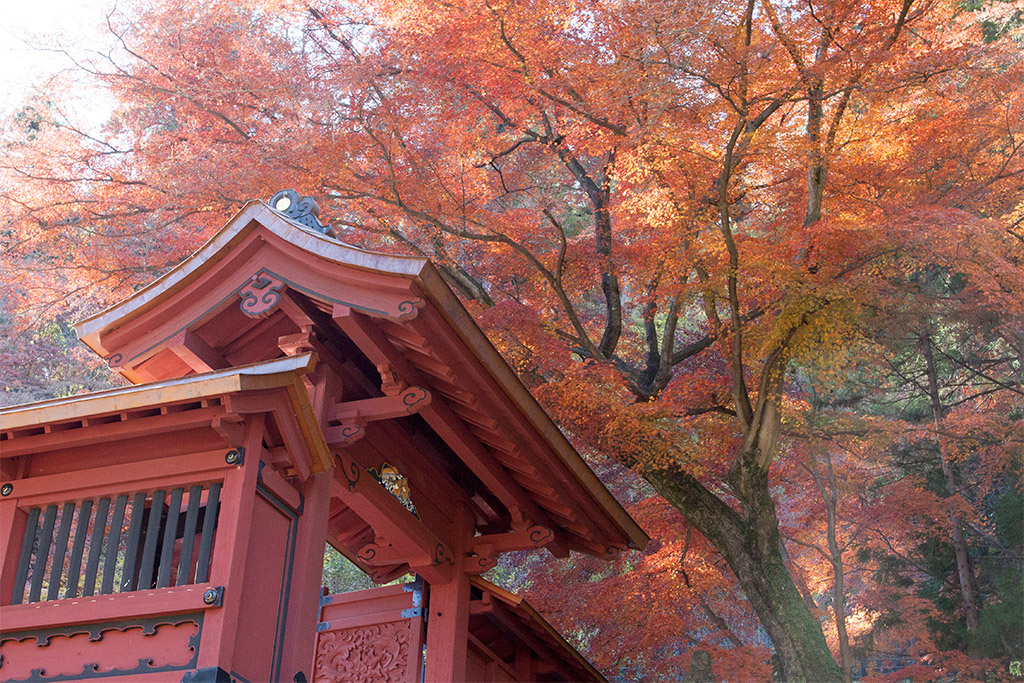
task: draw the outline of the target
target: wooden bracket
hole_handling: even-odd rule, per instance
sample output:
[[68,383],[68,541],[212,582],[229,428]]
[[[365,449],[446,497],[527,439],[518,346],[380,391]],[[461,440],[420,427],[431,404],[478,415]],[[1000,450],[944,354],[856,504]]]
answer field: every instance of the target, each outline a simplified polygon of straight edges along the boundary
[[314,342],[315,338],[311,327],[297,334],[279,336],[278,341],[278,347],[287,355],[292,356],[317,351]]
[[168,348],[198,374],[226,368],[230,366],[226,359],[216,350],[211,347],[194,333],[186,329],[179,333],[166,343]]
[[505,533],[476,536],[471,539],[470,546],[473,552],[478,555],[483,555],[495,552],[507,552],[544,547],[555,540],[555,535],[549,527],[536,525],[525,529]]
[[366,432],[361,421],[354,421],[349,423],[325,428],[324,433],[325,440],[332,448],[344,448],[349,446],[366,436]]
[[212,428],[230,445],[234,447],[239,447],[243,445],[244,437],[244,427],[242,423],[242,416],[235,414],[221,415],[214,418],[211,423]]
[[377,365],[377,369],[382,379],[381,390],[386,396],[390,396],[403,392],[408,385],[404,382],[398,379],[390,363],[385,362]]
[[[331,493],[355,512],[375,533],[374,542],[362,545],[359,552],[366,550],[366,556],[372,551],[374,562],[393,561],[391,565],[405,563],[429,581],[442,583],[450,581],[455,569],[455,563],[445,541],[433,530],[409,511],[373,477],[366,475],[366,471],[344,450],[335,455],[339,461],[331,487]],[[388,543],[377,542],[385,537]],[[363,563],[363,557],[356,557]]]
[[432,403],[432,395],[430,391],[418,386],[412,386],[395,395],[354,401],[342,402],[334,405],[329,411],[329,418],[345,424],[355,423],[358,419],[368,422],[407,416],[418,412]]
[[418,556],[410,556],[409,552],[404,552],[390,543],[379,543],[375,542],[364,545],[357,553],[357,557],[369,566],[391,566],[404,563],[414,563],[419,564],[428,562],[432,559],[428,555]]
[[483,573],[496,566],[498,559],[498,552],[490,545],[477,545],[473,547],[474,554],[467,558],[465,565],[467,573]]

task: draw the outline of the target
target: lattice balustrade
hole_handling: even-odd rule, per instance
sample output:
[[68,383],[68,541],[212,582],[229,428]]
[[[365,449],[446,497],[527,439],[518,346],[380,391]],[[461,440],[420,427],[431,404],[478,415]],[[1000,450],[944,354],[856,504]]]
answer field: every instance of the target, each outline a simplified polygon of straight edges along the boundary
[[19,558],[11,602],[17,604],[178,586],[207,582],[215,537],[221,483],[212,483],[134,493],[27,508],[27,524]]

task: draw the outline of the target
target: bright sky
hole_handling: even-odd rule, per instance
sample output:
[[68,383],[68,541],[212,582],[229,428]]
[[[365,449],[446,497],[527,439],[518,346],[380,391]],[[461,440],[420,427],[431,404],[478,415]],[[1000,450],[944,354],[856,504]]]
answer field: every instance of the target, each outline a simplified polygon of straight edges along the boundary
[[115,0],[0,0],[0,112],[7,112],[19,106],[34,84],[67,66],[67,59],[51,51],[33,49],[33,47],[50,48],[59,44],[69,48],[84,49],[103,47],[108,40],[101,30],[104,25],[106,15],[115,5]]

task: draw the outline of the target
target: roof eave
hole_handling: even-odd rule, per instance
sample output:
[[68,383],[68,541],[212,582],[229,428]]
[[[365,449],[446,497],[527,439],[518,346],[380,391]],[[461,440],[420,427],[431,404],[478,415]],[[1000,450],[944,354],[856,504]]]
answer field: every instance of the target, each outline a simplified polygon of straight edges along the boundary
[[435,303],[437,309],[460,335],[467,347],[490,374],[559,458],[579,480],[623,532],[632,548],[642,550],[650,540],[648,536],[601,482],[549,415],[540,405],[475,322],[432,264],[428,262],[416,280],[425,295]]
[[416,278],[429,261],[420,257],[396,256],[364,250],[328,237],[296,222],[279,213],[261,200],[250,200],[218,231],[205,243],[177,266],[150,284],[110,307],[75,324],[74,328],[80,340],[102,357],[106,357],[109,350],[102,346],[101,335],[112,328],[121,326],[148,310],[211,268],[227,254],[230,246],[261,226],[309,253],[354,268],[411,279]]
[[114,389],[83,395],[0,408],[0,431],[19,429],[142,407],[199,399],[239,392],[294,386],[297,377],[310,372],[316,364],[316,354],[302,354],[256,364],[147,384]]

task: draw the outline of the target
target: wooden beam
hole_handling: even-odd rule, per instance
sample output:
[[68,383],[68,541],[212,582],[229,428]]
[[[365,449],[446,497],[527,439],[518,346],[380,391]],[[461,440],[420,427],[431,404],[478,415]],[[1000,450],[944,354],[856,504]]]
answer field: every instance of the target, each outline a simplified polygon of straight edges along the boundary
[[347,447],[366,436],[366,431],[364,427],[354,422],[348,424],[344,424],[332,427],[328,427],[323,430],[325,440],[331,448],[337,449]]
[[474,549],[479,546],[489,546],[498,552],[506,552],[524,550],[543,547],[553,539],[554,535],[551,529],[543,526],[536,525],[528,528],[507,533],[475,536],[471,541],[471,545]]
[[368,565],[375,567],[395,565],[409,562],[408,553],[390,544],[380,544],[375,542],[367,544],[360,548],[356,554],[358,558]]
[[410,434],[396,421],[379,421],[368,429],[368,439],[366,444],[381,461],[386,461],[398,467],[409,480],[414,500],[423,500],[434,505],[451,523],[450,512],[444,510],[452,505],[472,508],[472,501],[465,491],[453,481],[446,471],[445,457],[421,434]]
[[548,516],[479,441],[442,402],[439,401],[420,412],[424,419],[495,495],[511,509],[517,509],[534,523],[552,530],[552,536],[548,544],[556,556],[566,557],[568,553],[563,534]]
[[187,328],[167,342],[168,348],[197,373],[203,373],[226,368],[230,365],[220,353],[211,347],[194,333]]
[[533,680],[533,675],[532,668],[533,660],[529,650],[524,644],[517,644],[515,655],[515,671],[522,681],[528,681]]
[[[521,641],[540,659],[551,664],[558,665],[560,659],[550,646],[529,628],[524,626],[515,615],[510,613],[509,609],[499,601],[494,601],[493,609],[486,616],[497,622],[498,627],[513,634]],[[564,671],[571,680],[571,673]]]
[[319,590],[310,590],[321,585],[323,566],[324,540],[326,535],[330,500],[329,490],[332,477],[331,472],[322,472],[313,475],[302,484],[305,508],[298,522],[294,556],[297,560],[290,588],[290,602],[287,612],[287,627],[285,633],[283,672],[303,671],[309,680],[313,680],[310,671],[314,656],[316,636],[308,632],[310,625],[316,623],[319,606]]
[[335,456],[339,460],[331,486],[331,495],[341,500],[373,528],[378,537],[386,538],[391,544],[405,552],[405,559],[413,569],[429,580],[445,582],[451,579],[455,560],[450,544],[441,539],[435,531],[429,528],[409,511],[374,479],[348,454],[341,452]]
[[[244,459],[241,465],[231,467],[225,475],[220,504],[220,519],[232,522],[219,525],[210,570],[210,581],[216,585],[237,587],[244,585],[248,554],[261,551],[248,543],[252,525],[260,460],[258,456],[265,436],[265,413],[258,413],[247,417],[245,424],[244,448],[253,456]],[[219,665],[230,669],[236,635],[240,630],[244,633],[245,625],[238,622],[244,594],[230,590],[225,592],[222,609],[211,611],[204,622],[202,646],[197,664],[202,667]]]
[[343,424],[354,424],[358,420],[370,422],[408,416],[417,413],[432,404],[432,393],[421,386],[410,386],[399,394],[374,398],[336,403],[328,409],[329,419],[337,420]]
[[259,413],[273,413],[275,422],[290,456],[291,463],[296,469],[301,480],[305,481],[310,475],[314,461],[314,456],[293,415],[290,396],[285,388],[280,388],[261,392],[248,392],[228,395],[226,399],[228,410],[232,413],[242,414]]

